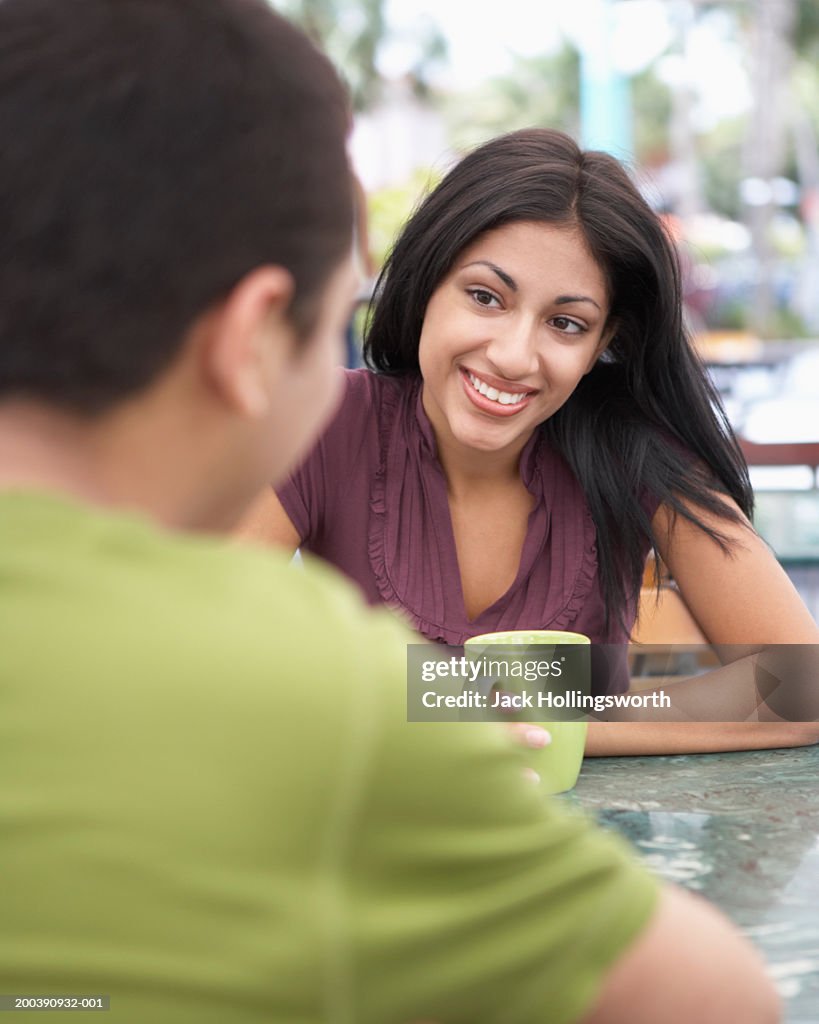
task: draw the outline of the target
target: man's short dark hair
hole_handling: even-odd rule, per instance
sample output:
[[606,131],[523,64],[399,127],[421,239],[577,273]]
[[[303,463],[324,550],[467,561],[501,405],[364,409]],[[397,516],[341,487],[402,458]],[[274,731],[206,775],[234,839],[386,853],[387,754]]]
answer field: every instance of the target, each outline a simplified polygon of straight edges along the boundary
[[0,397],[25,396],[93,415],[146,387],[171,363],[194,319],[225,296],[252,268],[272,264],[288,267],[297,283],[290,318],[303,337],[314,325],[322,289],[350,246],[352,192],[345,148],[347,99],[332,66],[299,31],[273,12],[263,0],[0,0]]

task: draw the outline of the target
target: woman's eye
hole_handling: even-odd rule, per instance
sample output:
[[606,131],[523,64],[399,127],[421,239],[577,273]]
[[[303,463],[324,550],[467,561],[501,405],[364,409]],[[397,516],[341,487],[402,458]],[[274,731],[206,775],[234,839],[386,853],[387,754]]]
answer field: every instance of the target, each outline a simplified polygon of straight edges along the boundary
[[565,333],[572,334],[582,333],[585,329],[583,325],[573,319],[563,316],[558,316],[551,319],[550,323],[559,330]]
[[491,308],[495,304],[500,302],[493,293],[485,289],[476,288],[467,289],[468,293],[478,305]]

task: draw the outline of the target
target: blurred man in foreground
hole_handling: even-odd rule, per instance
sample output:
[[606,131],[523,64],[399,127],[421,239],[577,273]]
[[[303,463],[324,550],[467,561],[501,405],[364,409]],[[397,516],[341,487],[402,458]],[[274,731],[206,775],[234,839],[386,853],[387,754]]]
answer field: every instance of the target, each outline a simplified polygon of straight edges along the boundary
[[345,100],[328,62],[260,0],[1,0],[0,5],[0,403],[0,994],[28,998],[109,995],[112,1023],[493,1021],[764,1022],[777,1020],[776,1001],[754,953],[719,915],[681,892],[660,889],[619,844],[536,797],[503,733],[490,726],[409,725],[405,720],[405,635],[387,614],[369,614],[330,571],[296,575],[282,558],[231,548],[214,536],[230,528],[259,489],[291,468],[332,412],[342,335],[355,285],[350,267],[351,187],[345,156]]

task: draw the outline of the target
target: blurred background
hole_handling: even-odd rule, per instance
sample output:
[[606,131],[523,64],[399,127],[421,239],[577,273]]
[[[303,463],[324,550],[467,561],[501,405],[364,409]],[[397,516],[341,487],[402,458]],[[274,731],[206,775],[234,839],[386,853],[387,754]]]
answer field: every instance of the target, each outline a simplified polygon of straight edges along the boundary
[[[350,149],[362,190],[361,265],[365,278],[375,275],[399,228],[420,197],[465,150],[501,132],[529,125],[555,126],[572,134],[584,147],[608,150],[627,164],[648,201],[666,220],[678,242],[684,275],[688,324],[745,448],[757,497],[757,525],[799,586],[815,615],[819,614],[819,8],[819,0],[504,0],[498,5],[471,5],[455,0],[280,0],[273,5],[302,26],[330,54],[350,88],[354,106]],[[350,362],[356,359],[356,333],[351,336]]]

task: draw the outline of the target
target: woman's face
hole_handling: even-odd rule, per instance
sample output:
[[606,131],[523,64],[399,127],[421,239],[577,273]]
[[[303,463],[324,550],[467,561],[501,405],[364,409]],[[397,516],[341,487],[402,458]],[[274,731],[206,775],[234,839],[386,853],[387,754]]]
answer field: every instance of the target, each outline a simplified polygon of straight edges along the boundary
[[451,450],[460,448],[518,455],[535,428],[564,404],[605,347],[609,298],[603,272],[589,252],[581,235],[575,228],[521,220],[485,233],[460,254],[453,268],[434,291],[427,307],[420,338],[419,359],[423,382],[423,403],[439,442]]

